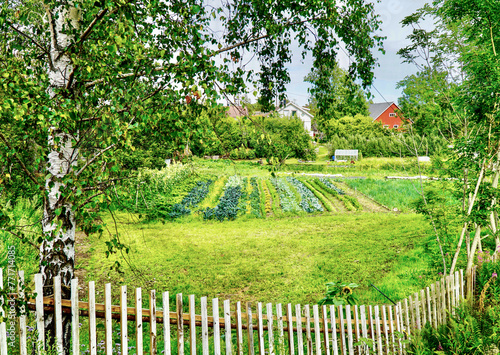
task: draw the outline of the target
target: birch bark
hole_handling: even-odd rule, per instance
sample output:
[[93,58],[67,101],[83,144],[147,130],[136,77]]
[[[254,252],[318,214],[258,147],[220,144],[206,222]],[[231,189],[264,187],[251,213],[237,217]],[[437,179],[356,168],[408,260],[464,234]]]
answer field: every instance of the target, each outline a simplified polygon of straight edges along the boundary
[[[40,247],[40,272],[43,276],[44,288],[44,296],[52,293],[53,278],[61,275],[62,293],[62,299],[70,299],[70,284],[74,274],[76,220],[72,205],[68,203],[62,191],[64,187],[64,178],[71,173],[78,160],[78,151],[75,147],[74,133],[66,132],[58,127],[51,127],[48,138],[49,153],[47,159],[46,189],[47,193],[44,200],[44,218],[42,222],[42,229],[45,238]],[[46,6],[46,11],[51,38],[50,45],[50,56],[48,66],[48,74],[50,82],[49,93],[54,98],[61,94],[61,90],[71,90],[72,75],[74,70],[71,59],[66,51],[73,38],[67,34],[70,26],[78,28],[78,12],[69,2],[52,9]],[[69,354],[70,344],[70,315],[63,315],[63,354]],[[45,319],[46,338],[50,342],[54,341],[55,327],[53,315],[49,313]]]

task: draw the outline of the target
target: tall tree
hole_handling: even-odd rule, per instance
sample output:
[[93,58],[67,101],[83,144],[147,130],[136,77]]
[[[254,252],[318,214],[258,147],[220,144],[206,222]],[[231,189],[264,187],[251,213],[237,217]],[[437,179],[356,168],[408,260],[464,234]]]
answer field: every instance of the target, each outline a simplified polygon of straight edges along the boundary
[[[253,0],[213,3],[200,0],[169,1],[155,0],[36,0],[25,2],[3,2],[0,11],[0,141],[0,165],[10,165],[28,178],[27,184],[44,196],[43,235],[40,239],[40,269],[46,287],[52,285],[54,276],[61,275],[63,285],[68,286],[73,277],[76,228],[93,231],[89,207],[108,203],[106,190],[121,171],[114,157],[115,151],[129,147],[132,133],[147,134],[160,120],[173,128],[164,139],[173,140],[191,136],[196,114],[204,107],[213,107],[220,96],[242,94],[248,81],[259,87],[263,105],[270,105],[273,97],[283,92],[289,77],[286,66],[291,59],[290,45],[294,39],[301,45],[303,52],[312,51],[316,67],[333,68],[337,41],[342,40],[353,59],[351,72],[358,75],[366,86],[370,84],[375,60],[370,50],[381,45],[381,39],[373,34],[379,26],[371,4],[360,0],[345,0],[340,6],[334,1],[276,1],[264,2]],[[255,56],[261,65],[257,74],[247,71],[242,60],[247,52]],[[25,156],[20,142],[30,142],[36,155]],[[69,322],[65,321],[64,337],[65,353],[69,353]],[[1,227],[14,232],[7,219],[1,219]],[[52,319],[48,316],[45,329],[52,329]],[[63,297],[68,298],[68,288],[64,287]]]
[[334,121],[346,116],[369,115],[367,98],[360,85],[356,84],[350,73],[339,66],[336,63],[333,68],[325,67],[315,68],[303,79],[313,85],[309,90],[311,95],[310,104],[314,109],[315,115],[314,121],[317,125],[319,130],[328,136],[335,134],[330,128]]

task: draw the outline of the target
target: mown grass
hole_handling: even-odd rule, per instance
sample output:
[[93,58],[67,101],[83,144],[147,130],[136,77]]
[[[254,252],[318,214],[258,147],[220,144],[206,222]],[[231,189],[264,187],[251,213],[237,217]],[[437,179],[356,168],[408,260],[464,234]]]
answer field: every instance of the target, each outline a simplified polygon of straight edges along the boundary
[[[131,224],[128,215],[118,214],[117,219],[122,242],[130,247],[130,264],[135,272],[126,266],[124,275],[108,270],[116,257],[104,258],[105,242],[95,237],[88,237],[91,247],[87,252],[88,258],[78,266],[87,270],[87,280],[97,279],[102,283],[112,281],[115,287],[121,284],[166,290],[171,292],[244,301],[315,303],[323,296],[326,282],[343,280],[360,284],[359,297],[361,303],[381,302],[379,295],[370,288],[369,282],[373,282],[390,295],[402,298],[418,290],[429,277],[421,279],[413,276],[433,274],[419,249],[427,232],[422,218],[415,214],[380,214],[359,213],[338,215],[317,215],[313,217],[290,217],[267,219],[252,219],[231,221],[222,223],[193,220],[189,223],[182,223],[182,217],[178,222],[168,223]],[[106,217],[105,222],[111,227],[111,219]]]

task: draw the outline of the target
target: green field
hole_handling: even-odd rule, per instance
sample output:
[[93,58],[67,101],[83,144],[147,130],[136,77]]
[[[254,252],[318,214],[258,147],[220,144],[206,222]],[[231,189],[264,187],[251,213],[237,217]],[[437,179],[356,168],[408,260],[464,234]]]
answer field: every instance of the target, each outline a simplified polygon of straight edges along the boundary
[[[125,274],[121,275],[108,270],[115,258],[106,259],[104,240],[92,236],[78,240],[78,273],[88,280],[98,280],[102,284],[112,280],[115,287],[119,284],[138,286],[176,293],[190,294],[244,301],[315,303],[322,297],[326,282],[341,280],[360,284],[359,293],[360,302],[386,302],[367,285],[372,282],[396,299],[402,298],[422,287],[424,282],[435,277],[420,252],[427,232],[423,218],[414,214],[385,214],[360,213],[356,214],[322,215],[301,218],[295,217],[222,222],[192,221],[188,223],[131,223],[131,216],[123,214],[116,216],[122,242],[130,246],[129,265],[124,266]],[[112,220],[106,217],[105,222],[110,230],[115,229]]]

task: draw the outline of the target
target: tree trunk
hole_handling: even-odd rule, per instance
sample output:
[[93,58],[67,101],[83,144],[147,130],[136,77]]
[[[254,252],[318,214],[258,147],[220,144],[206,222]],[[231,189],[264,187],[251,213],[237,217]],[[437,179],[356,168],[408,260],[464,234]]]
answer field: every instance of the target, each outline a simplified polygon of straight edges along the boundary
[[[66,196],[62,195],[63,181],[64,177],[70,174],[78,159],[78,151],[74,147],[74,134],[63,132],[57,127],[52,127],[49,132],[48,139],[49,152],[47,160],[46,190],[47,194],[44,200],[44,218],[42,222],[42,227],[44,238],[40,248],[40,272],[43,276],[44,288],[44,296],[53,295],[53,280],[55,276],[61,276],[62,294],[62,299],[70,299],[70,282],[74,275],[75,244],[75,216],[72,205],[66,202]],[[46,11],[51,36],[50,51],[50,61],[47,66],[50,83],[49,93],[56,99],[59,90],[71,90],[71,78],[74,70],[71,59],[66,52],[67,46],[72,42],[66,27],[70,24],[77,28],[78,16],[78,11],[67,3],[51,10],[47,4]],[[71,315],[63,315],[63,354],[69,354],[70,348],[70,341]],[[53,314],[48,314],[45,319],[45,330],[48,345],[54,344],[55,338],[55,324]]]

